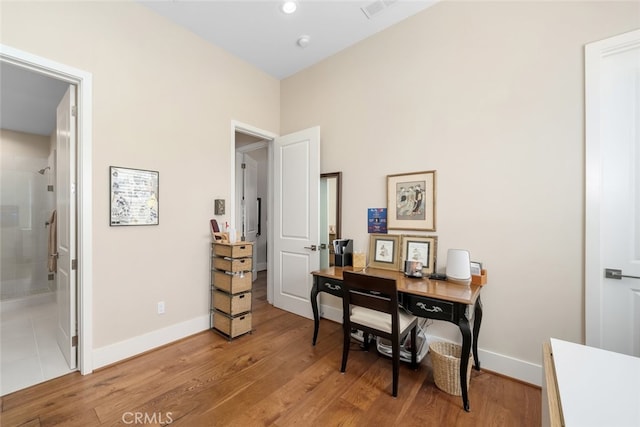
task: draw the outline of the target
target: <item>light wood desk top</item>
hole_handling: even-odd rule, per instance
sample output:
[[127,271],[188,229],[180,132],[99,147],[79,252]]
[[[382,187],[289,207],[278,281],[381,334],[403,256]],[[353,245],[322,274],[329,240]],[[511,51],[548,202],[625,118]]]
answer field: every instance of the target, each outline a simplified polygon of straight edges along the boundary
[[413,278],[405,276],[403,272],[399,271],[373,268],[358,269],[354,270],[353,267],[328,267],[330,268],[312,272],[315,275],[342,281],[342,271],[349,271],[360,272],[374,276],[392,278],[396,279],[397,283],[398,292],[413,294],[421,296],[431,297],[443,300],[472,305],[475,303],[480,293],[482,286],[473,284],[469,285],[462,285],[446,281],[433,280],[426,278]]

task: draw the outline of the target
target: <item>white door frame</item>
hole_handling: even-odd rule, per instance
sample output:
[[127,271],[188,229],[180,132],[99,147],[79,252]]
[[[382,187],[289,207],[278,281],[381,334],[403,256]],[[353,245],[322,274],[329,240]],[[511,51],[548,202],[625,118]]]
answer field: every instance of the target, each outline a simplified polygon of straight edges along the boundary
[[[235,136],[236,132],[253,136],[261,139],[267,141],[268,145],[268,198],[267,205],[268,207],[267,216],[270,220],[267,223],[267,236],[273,236],[273,199],[273,145],[271,142],[279,135],[232,119],[231,126],[230,147],[229,151],[230,155],[229,161],[230,169],[229,203],[227,205],[230,209],[228,216],[230,219],[230,226],[238,228],[234,222],[236,217],[235,208],[235,191],[236,187],[235,182],[235,157],[236,153],[235,140]],[[269,238],[267,241],[267,301],[273,305],[273,239]]]
[[600,252],[601,242],[600,238],[601,208],[601,161],[600,114],[601,104],[600,99],[601,69],[603,60],[606,56],[638,46],[640,38],[640,29],[632,32],[585,45],[585,146],[586,150],[585,163],[585,279],[585,337],[587,346],[602,347],[602,294],[601,285],[604,268]]
[[77,89],[77,120],[78,127],[77,140],[78,162],[77,184],[76,192],[78,196],[77,205],[77,245],[78,267],[77,274],[78,298],[77,302],[78,318],[78,366],[82,375],[91,373],[93,369],[92,354],[93,347],[92,336],[93,325],[92,298],[92,192],[92,74],[15,48],[0,44],[0,61],[4,62],[75,85]]

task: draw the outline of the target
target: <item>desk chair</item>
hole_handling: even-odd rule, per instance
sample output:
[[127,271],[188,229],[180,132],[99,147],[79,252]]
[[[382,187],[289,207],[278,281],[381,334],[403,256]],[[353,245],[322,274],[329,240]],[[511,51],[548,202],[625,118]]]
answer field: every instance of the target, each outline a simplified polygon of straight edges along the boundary
[[369,334],[390,340],[392,344],[393,382],[393,397],[397,397],[400,357],[400,342],[411,331],[411,344],[412,361],[411,365],[414,370],[417,366],[416,341],[417,317],[407,314],[399,307],[396,281],[393,279],[373,276],[344,271],[343,276],[344,293],[343,298],[343,327],[344,339],[341,372],[345,373],[351,339],[351,329],[358,329],[364,332],[364,347],[368,350]]

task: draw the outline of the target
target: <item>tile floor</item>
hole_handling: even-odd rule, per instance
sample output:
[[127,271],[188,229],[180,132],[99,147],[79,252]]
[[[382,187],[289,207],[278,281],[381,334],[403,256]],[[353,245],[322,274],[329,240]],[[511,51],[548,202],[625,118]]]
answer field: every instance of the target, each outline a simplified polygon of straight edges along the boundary
[[55,328],[57,323],[56,306],[51,295],[47,296],[32,297],[24,304],[13,302],[3,302],[0,308],[0,395],[4,395],[71,372],[57,344],[55,337]]

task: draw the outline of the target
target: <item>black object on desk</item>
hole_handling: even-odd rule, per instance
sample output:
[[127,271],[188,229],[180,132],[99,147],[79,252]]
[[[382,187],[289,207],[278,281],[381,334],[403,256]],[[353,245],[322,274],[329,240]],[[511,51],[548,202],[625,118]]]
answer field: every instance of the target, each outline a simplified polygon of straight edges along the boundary
[[352,257],[353,251],[353,239],[338,239],[333,241],[335,257],[335,265],[340,267],[351,266],[353,265]]

